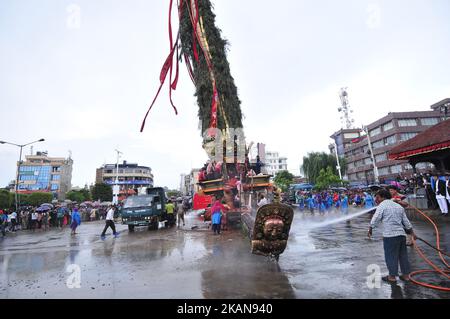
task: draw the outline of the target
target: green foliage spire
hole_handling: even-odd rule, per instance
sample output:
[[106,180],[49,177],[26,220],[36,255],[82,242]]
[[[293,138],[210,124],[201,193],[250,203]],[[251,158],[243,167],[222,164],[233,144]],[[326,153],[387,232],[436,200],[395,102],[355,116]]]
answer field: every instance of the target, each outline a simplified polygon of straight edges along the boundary
[[[215,15],[212,10],[212,5],[210,0],[198,0],[199,12],[211,55],[214,75],[219,96],[219,102],[217,128],[223,130],[227,128],[226,123],[232,128],[242,128],[242,114],[237,89],[232,76],[226,54],[226,49],[228,45],[227,41],[221,37],[221,32],[215,24]],[[180,32],[181,46],[182,53],[187,55],[190,59],[192,63],[196,89],[195,97],[196,95],[199,108],[198,115],[202,125],[202,133],[209,128],[211,116],[211,105],[213,94],[213,87],[205,57],[197,40],[193,41],[193,28],[189,13],[188,1],[184,1],[182,15],[180,23]],[[198,64],[194,56],[193,43],[195,43],[199,59]]]

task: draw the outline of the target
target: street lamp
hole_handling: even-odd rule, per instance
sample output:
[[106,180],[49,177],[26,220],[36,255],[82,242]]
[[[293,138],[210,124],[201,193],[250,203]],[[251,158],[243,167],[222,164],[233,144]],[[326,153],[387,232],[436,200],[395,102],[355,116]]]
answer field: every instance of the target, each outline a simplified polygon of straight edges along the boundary
[[0,144],[7,144],[19,147],[20,148],[19,163],[18,167],[17,168],[16,180],[15,187],[15,196],[16,208],[16,212],[18,212],[19,206],[19,198],[18,189],[19,177],[19,173],[20,167],[22,160],[21,161],[23,147],[39,142],[42,142],[46,140],[43,138],[40,139],[26,144],[22,144],[22,145],[4,141],[0,141]]
[[113,204],[118,204],[118,197],[120,192],[119,179],[119,162],[120,154],[122,154],[124,153],[116,149],[115,150],[117,153],[116,173],[115,186],[114,184],[113,191]]

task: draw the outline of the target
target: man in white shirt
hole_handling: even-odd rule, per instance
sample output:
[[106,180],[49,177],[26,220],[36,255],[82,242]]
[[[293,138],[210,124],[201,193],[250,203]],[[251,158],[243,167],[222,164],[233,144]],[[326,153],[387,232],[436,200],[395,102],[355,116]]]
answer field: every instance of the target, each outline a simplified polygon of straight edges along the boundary
[[114,220],[114,214],[115,208],[114,206],[110,206],[107,212],[106,217],[106,221],[105,226],[101,235],[102,240],[103,239],[105,238],[105,234],[108,228],[111,227],[114,237],[117,238],[118,234],[116,231]]
[[10,214],[11,222],[11,231],[14,232],[15,232],[15,228],[17,223],[17,214],[14,210],[14,212]]
[[388,276],[382,277],[382,280],[391,283],[396,283],[396,278],[398,275],[398,267],[399,263],[402,273],[400,279],[404,281],[409,281],[410,267],[406,246],[406,234],[409,233],[416,238],[411,224],[406,215],[404,208],[400,205],[391,200],[391,195],[389,191],[382,189],[376,193],[376,201],[378,205],[376,210],[371,220],[367,237],[372,238],[373,229],[381,223],[383,224],[383,244],[386,264],[389,272]]
[[448,207],[450,207],[450,173],[447,173],[445,176],[446,181],[445,185],[446,193],[446,198],[448,203]]
[[448,208],[446,196],[446,192],[447,188],[446,186],[446,182],[440,179],[438,175],[437,174],[433,176],[435,183],[435,189],[436,199],[440,208],[442,215],[447,216],[448,212]]
[[31,228],[34,232],[35,230],[38,217],[38,212],[37,214],[34,210],[31,215]]

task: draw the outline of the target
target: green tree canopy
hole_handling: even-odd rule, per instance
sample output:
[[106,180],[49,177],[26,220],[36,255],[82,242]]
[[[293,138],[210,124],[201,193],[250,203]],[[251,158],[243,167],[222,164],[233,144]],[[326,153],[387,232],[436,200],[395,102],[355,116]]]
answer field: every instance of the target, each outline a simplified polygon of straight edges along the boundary
[[113,195],[112,187],[106,184],[96,183],[92,189],[92,200],[108,201],[112,201]]
[[329,166],[325,169],[321,169],[318,176],[315,184],[315,188],[321,190],[329,188],[331,186],[338,186],[341,182],[340,178],[336,175],[334,173],[331,167]]
[[[338,175],[337,167],[337,161],[334,155],[323,152],[311,152],[303,157],[303,163],[301,167],[302,173],[308,178],[309,182],[315,184],[317,183],[317,179],[322,169],[326,170],[329,166],[334,175]],[[340,158],[341,170],[344,175],[345,173],[345,166],[346,168],[345,160]]]
[[66,198],[72,201],[74,201],[80,203],[85,201],[85,195],[80,191],[74,191],[72,190],[66,194]]
[[91,201],[92,199],[92,197],[89,189],[84,188],[79,191],[84,197],[84,201]]
[[[32,194],[19,194],[18,196],[19,206],[28,205],[32,205],[29,199],[31,195]],[[14,193],[10,193],[11,201],[12,204],[10,205],[13,207],[15,207],[16,203],[15,199],[15,195]]]
[[13,197],[10,195],[13,195],[9,190],[5,189],[0,189],[0,209],[7,209],[11,207],[13,203]]
[[284,170],[279,172],[278,172],[274,178],[274,181],[276,185],[277,186],[284,192],[286,192],[291,184],[293,183],[294,175],[289,172],[290,171]]
[[[53,197],[51,193],[36,192],[31,194],[30,194],[27,200],[30,205],[35,206],[39,206],[44,203],[49,203],[52,201]],[[22,203],[22,199],[20,202]]]

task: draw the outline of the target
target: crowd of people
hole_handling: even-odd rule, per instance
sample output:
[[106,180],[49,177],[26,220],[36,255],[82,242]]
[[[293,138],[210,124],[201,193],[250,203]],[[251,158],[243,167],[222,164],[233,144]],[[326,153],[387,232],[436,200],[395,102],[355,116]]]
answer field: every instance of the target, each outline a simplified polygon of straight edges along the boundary
[[349,206],[351,206],[368,209],[374,207],[375,203],[373,195],[369,192],[355,191],[348,190],[350,191],[343,191],[339,192],[333,191],[298,191],[295,196],[296,203],[301,211],[308,210],[312,213],[316,211],[323,213],[333,210],[339,210],[344,213],[348,213]]
[[173,198],[168,200],[166,204],[166,208],[168,223],[169,227],[173,227],[176,223],[178,227],[181,227],[181,222],[184,227],[185,225],[185,220],[184,218],[186,213],[190,208],[190,204],[188,199],[185,199],[177,200]]
[[[255,163],[251,163],[247,155],[246,158],[245,163],[238,163],[233,166],[227,166],[227,173],[229,180],[234,178],[238,180],[240,179],[244,180],[246,177],[250,177],[259,175],[264,173],[262,169],[265,165],[260,159],[259,154],[256,158]],[[214,160],[206,162],[200,170],[198,178],[200,182],[212,180],[219,179],[223,177],[223,162],[218,162]]]
[[72,224],[75,212],[75,218],[81,222],[100,220],[106,219],[107,211],[106,207],[88,207],[84,206],[80,207],[76,206],[62,206],[48,207],[48,210],[40,210],[39,207],[25,206],[19,208],[18,212],[14,209],[4,210],[0,210],[0,231],[4,237],[8,231],[13,233],[19,230],[43,231],[47,231],[51,229],[62,228],[73,225]]

